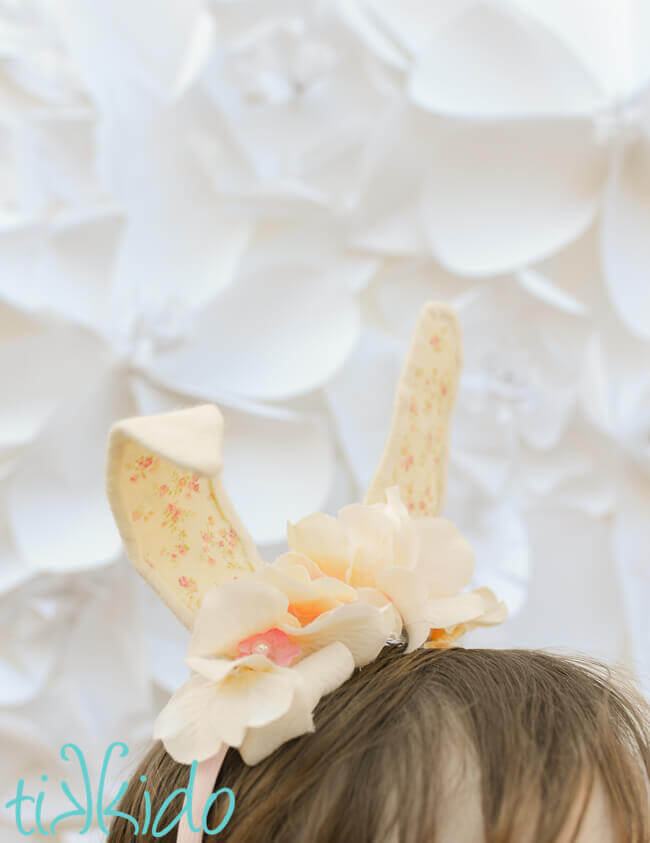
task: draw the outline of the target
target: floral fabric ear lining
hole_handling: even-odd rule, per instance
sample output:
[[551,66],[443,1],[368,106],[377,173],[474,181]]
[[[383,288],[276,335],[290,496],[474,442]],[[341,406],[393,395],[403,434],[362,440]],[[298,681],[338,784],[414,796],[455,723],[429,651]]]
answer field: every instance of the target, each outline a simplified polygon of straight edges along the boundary
[[447,307],[431,303],[423,308],[396,391],[391,430],[382,456],[365,498],[366,503],[383,502],[385,489],[394,485],[399,486],[401,497],[412,516],[416,517],[437,515],[442,506],[445,488],[449,422],[455,401],[459,375],[462,365],[462,344],[458,322],[454,313]]
[[[502,623],[508,612],[487,587],[466,592],[475,566],[471,547],[452,523],[437,516],[444,493],[449,424],[461,363],[461,337],[454,313],[442,305],[429,304],[423,309],[398,386],[392,424],[387,443],[364,503],[346,506],[335,517],[318,512],[288,526],[289,551],[270,563],[263,562],[228,498],[220,480],[223,422],[217,407],[209,406],[122,421],[111,430],[107,464],[107,493],[131,562],[192,633],[187,660],[192,676],[159,714],[153,734],[180,763],[200,762],[198,780],[205,789],[214,785],[214,757],[223,758],[224,746],[237,748],[246,764],[256,764],[288,740],[314,729],[313,712],[320,698],[340,686],[358,668],[374,660],[386,642],[408,634],[408,649],[448,646],[476,625]],[[183,826],[179,840],[191,840],[193,832]]]
[[107,489],[109,501],[130,561],[187,628],[192,629],[202,596],[211,587],[252,572],[263,565],[254,543],[241,523],[221,483],[223,422],[219,409],[207,405],[156,416],[137,417],[119,422],[111,430],[107,463]]

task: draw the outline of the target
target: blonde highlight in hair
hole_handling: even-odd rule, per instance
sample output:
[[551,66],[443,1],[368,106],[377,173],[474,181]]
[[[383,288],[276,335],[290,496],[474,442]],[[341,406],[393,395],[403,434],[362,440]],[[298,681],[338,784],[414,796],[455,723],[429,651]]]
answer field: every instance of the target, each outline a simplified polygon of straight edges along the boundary
[[[229,750],[217,783],[232,788],[236,798],[234,817],[220,835],[203,839],[240,843],[359,843],[388,840],[409,843],[436,843],[452,789],[475,770],[484,843],[522,843],[527,833],[535,843],[554,843],[562,832],[577,835],[595,782],[603,789],[618,839],[631,843],[650,841],[650,724],[647,704],[633,689],[613,679],[606,667],[591,660],[562,657],[539,651],[451,649],[441,651],[421,649],[407,655],[399,644],[386,646],[376,661],[357,671],[344,685],[320,701],[315,714],[316,732],[290,741],[256,766],[246,767],[236,751]],[[189,768],[174,761],[157,743],[136,771],[118,809],[143,820],[145,786],[151,795],[153,813],[172,791],[187,784]],[[112,824],[107,843],[133,843],[133,826],[119,817]],[[451,781],[448,760],[454,746],[461,763]],[[156,839],[176,841],[176,828],[160,839],[143,833],[137,839],[147,843]],[[216,803],[209,824],[217,827],[224,804]],[[170,805],[169,820],[179,812],[180,803]]]

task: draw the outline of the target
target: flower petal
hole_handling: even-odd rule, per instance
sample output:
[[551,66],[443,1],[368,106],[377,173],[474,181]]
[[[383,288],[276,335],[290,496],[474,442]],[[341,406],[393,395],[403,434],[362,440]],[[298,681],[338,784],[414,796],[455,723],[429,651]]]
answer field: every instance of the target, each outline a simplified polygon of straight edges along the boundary
[[[231,659],[202,657],[198,656],[188,657],[186,661],[187,666],[195,673],[212,682],[221,682],[237,670],[244,669],[250,671],[267,672],[274,669],[275,662],[267,656],[257,653],[250,653]],[[250,636],[254,638],[259,636]]]
[[243,405],[239,408],[222,406],[225,424],[223,480],[229,496],[257,544],[268,544],[284,540],[287,519],[299,518],[305,511],[315,511],[322,507],[327,497],[332,479],[333,464],[332,443],[324,420],[282,409]]
[[400,499],[400,487],[396,485],[385,489],[386,504],[384,511],[392,520],[396,528],[395,549],[395,556],[394,565],[410,568],[416,564],[418,554],[419,540],[417,522],[412,519],[406,506]]
[[195,760],[199,762],[215,754],[221,743],[221,737],[206,728],[208,709],[216,693],[216,684],[200,676],[193,676],[174,694],[158,716],[154,726],[153,737],[164,742],[168,752],[180,763],[191,763]]
[[431,176],[424,188],[422,207],[431,245],[440,261],[448,268],[459,273],[478,276],[505,272],[546,256],[572,240],[588,226],[596,212],[607,166],[606,149],[595,146],[591,121],[574,119],[563,121],[517,121],[495,123],[444,121],[439,127],[434,143]]
[[322,385],[341,365],[359,337],[359,305],[354,292],[324,276],[321,267],[287,263],[285,258],[283,262],[263,266],[242,277],[195,313],[191,341],[159,352],[148,370],[150,375],[168,387],[210,400],[223,392],[268,400],[291,397]]
[[291,707],[285,715],[263,728],[250,728],[240,748],[241,756],[247,764],[255,764],[262,760],[284,743],[292,738],[313,730],[312,711],[322,696],[333,691],[345,682],[354,671],[354,661],[351,654],[341,642],[334,642],[301,661],[293,670],[301,680],[296,689]]
[[[134,8],[131,4],[119,0],[109,9],[100,3],[91,3],[78,10],[73,3],[61,2],[52,10],[62,38],[85,77],[106,108],[114,103],[115,90],[121,90],[123,99],[129,81],[145,79],[163,99],[177,92],[181,82],[187,83],[187,67],[196,64],[191,52],[197,48],[197,31],[204,22],[200,0],[193,0],[179,7],[174,2],[166,2],[156,7],[156,18],[152,17],[153,8],[145,5]],[[122,56],[118,66],[112,66],[111,57]],[[152,42],[152,31],[157,35]]]
[[19,459],[15,476],[11,478],[8,499],[8,510],[15,543],[19,551],[33,570],[69,571],[103,564],[119,555],[121,544],[106,498],[103,480],[104,467],[103,463],[106,435],[112,421],[132,414],[132,405],[122,373],[99,369],[89,390],[58,409],[41,433],[36,443]]
[[486,606],[483,593],[479,590],[450,597],[439,597],[429,600],[427,606],[428,617],[431,628],[445,628],[477,619],[484,613]]
[[91,383],[97,376],[98,369],[102,367],[105,350],[100,342],[89,334],[68,326],[67,329],[56,328],[44,331],[32,332],[3,341],[0,347],[0,390],[4,399],[0,405],[2,420],[0,427],[0,448],[8,448],[27,443],[41,431],[55,410],[62,402],[75,400],[80,384]]
[[389,607],[381,608],[365,603],[347,604],[323,614],[304,627],[300,628],[279,624],[281,629],[302,648],[304,654],[308,655],[337,641],[342,642],[352,653],[356,666],[362,666],[374,660],[386,641],[386,615],[389,611]]
[[484,613],[475,619],[472,623],[476,625],[496,625],[505,621],[508,616],[508,609],[506,605],[503,601],[499,601],[493,591],[486,587],[481,587],[474,592],[480,595],[484,601]]
[[265,758],[287,741],[306,733],[314,731],[314,725],[311,706],[304,686],[298,686],[294,693],[291,705],[287,712],[266,726],[259,728],[249,728],[239,748],[242,758],[246,764],[255,765]]
[[384,626],[386,641],[390,638],[396,639],[400,638],[403,624],[401,616],[393,604],[384,593],[375,588],[366,587],[357,589],[358,599],[360,603],[367,603],[382,610],[382,616],[384,619]]
[[650,226],[650,156],[647,151],[648,140],[643,138],[616,159],[613,174],[607,190],[604,207],[602,252],[603,268],[609,294],[616,309],[630,331],[642,339],[650,340],[650,286],[647,281],[647,268],[650,264],[650,244],[648,238]]
[[409,95],[420,106],[439,113],[470,118],[481,117],[508,119],[521,116],[588,114],[603,105],[603,96],[595,81],[565,43],[544,27],[514,8],[482,4],[473,4],[440,29],[432,41],[419,56],[409,83]]
[[296,682],[288,669],[277,668],[267,671],[235,670],[222,682],[214,683],[201,677],[194,677],[174,695],[157,720],[153,736],[163,739],[168,752],[180,763],[190,763],[194,760],[201,761],[215,753],[221,741],[236,747],[240,746],[249,727],[261,727],[283,716],[289,709],[293,700]]
[[[324,577],[325,575],[317,563],[309,557],[301,553],[291,551],[282,554],[276,558],[272,564],[273,568],[286,573],[306,583],[318,578]],[[288,528],[295,529],[289,523]]]
[[415,571],[402,568],[389,568],[378,573],[376,577],[376,585],[388,596],[401,616],[405,628],[408,635],[408,643],[407,652],[411,652],[421,646],[427,638],[432,625],[429,620],[426,588]]
[[447,596],[456,594],[468,585],[472,577],[474,568],[474,554],[471,546],[452,522],[442,518],[425,518],[415,521],[419,542],[418,566],[429,593],[441,596]]
[[344,579],[350,564],[350,545],[345,530],[336,518],[322,513],[315,513],[304,518],[295,524],[288,523],[287,528],[288,540],[291,551],[301,554],[315,561],[324,573]]
[[646,692],[650,692],[650,656],[648,645],[650,638],[650,616],[647,610],[648,597],[650,593],[650,578],[647,561],[650,538],[650,480],[639,472],[628,471],[624,474],[619,499],[619,507],[613,521],[611,537],[611,549],[617,564],[620,581],[621,597],[630,634],[635,668],[643,683]]
[[352,565],[350,569],[349,580],[355,586],[374,586],[374,577],[378,571],[396,564],[397,530],[395,522],[386,512],[382,505],[369,506],[361,504],[353,504],[340,510],[338,518],[348,535],[352,549]]
[[315,706],[321,697],[335,690],[352,675],[355,665],[354,659],[349,649],[341,641],[336,641],[320,649],[297,664],[295,670],[302,680],[311,706]]
[[237,645],[240,641],[277,625],[277,620],[286,612],[288,605],[287,597],[280,591],[270,585],[250,579],[227,582],[209,590],[203,597],[201,607],[196,617],[193,633],[187,657],[220,657],[229,658],[237,653]]
[[328,383],[325,393],[342,447],[360,486],[368,488],[386,441],[393,409],[395,385],[399,377],[402,364],[399,344],[393,339],[366,327],[363,332],[360,342],[344,366]]
[[[356,599],[356,593],[354,589],[335,577],[321,576],[314,580],[300,580],[290,569],[277,567],[277,559],[275,564],[265,566],[258,571],[255,579],[268,583],[283,592],[293,606],[301,606],[312,605],[314,612],[319,613],[336,607],[339,602],[350,602]],[[301,566],[292,566],[299,571],[307,571]],[[301,557],[292,554],[296,559]],[[318,606],[322,606],[319,612]]]

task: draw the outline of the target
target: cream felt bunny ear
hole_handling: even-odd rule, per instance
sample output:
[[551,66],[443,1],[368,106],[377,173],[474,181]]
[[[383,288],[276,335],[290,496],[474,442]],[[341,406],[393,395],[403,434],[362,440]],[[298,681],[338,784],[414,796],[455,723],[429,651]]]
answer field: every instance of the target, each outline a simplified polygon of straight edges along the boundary
[[262,564],[255,546],[238,517],[221,483],[223,419],[216,406],[206,405],[159,415],[138,417],[121,421],[111,428],[107,461],[107,490],[109,501],[131,563],[148,582],[185,626],[191,629],[203,594],[211,587],[227,581],[248,576]]
[[[335,517],[317,512],[288,527],[291,552],[263,564],[220,483],[223,420],[213,405],[119,422],[111,431],[108,458],[108,495],[131,562],[193,633],[186,662],[192,674],[157,717],[154,733],[174,759],[183,764],[199,763],[193,795],[202,805],[210,796],[228,747],[237,748],[246,764],[257,764],[288,740],[314,730],[314,710],[320,698],[338,688],[357,669],[373,661],[387,642],[408,637],[408,649],[450,646],[474,626],[500,623],[508,612],[487,587],[467,592],[474,564],[471,548],[454,525],[440,518],[413,518],[437,513],[443,496],[449,419],[455,396],[460,365],[460,333],[453,313],[442,305],[428,304],[421,315],[398,388],[390,437],[365,504],[350,504]],[[201,843],[202,831],[181,823],[178,843]]]
[[413,517],[436,515],[442,506],[445,488],[450,418],[455,401],[459,376],[462,364],[462,340],[458,321],[453,311],[443,304],[429,302],[421,312],[396,391],[391,427],[383,453],[365,498],[366,504],[383,503],[386,488],[399,486],[401,499]]

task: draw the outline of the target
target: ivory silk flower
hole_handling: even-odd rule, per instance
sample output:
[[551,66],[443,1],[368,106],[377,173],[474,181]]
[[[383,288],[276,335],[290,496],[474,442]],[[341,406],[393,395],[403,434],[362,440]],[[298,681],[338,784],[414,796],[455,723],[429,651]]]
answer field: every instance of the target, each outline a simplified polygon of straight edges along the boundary
[[337,518],[321,514],[312,515],[289,527],[289,542],[292,550],[313,559],[324,572],[340,577],[353,586],[377,590],[388,598],[399,612],[408,633],[408,651],[416,649],[430,637],[432,644],[446,644],[463,634],[473,625],[499,623],[505,619],[506,609],[487,587],[463,594],[458,593],[470,583],[474,567],[474,557],[470,546],[453,524],[445,519],[428,517],[412,519],[400,499],[398,487],[386,489],[386,504],[354,505],[343,508]]
[[389,639],[399,637],[405,625],[409,638],[408,650],[418,648],[430,637],[430,646],[446,646],[475,623],[499,623],[506,613],[488,588],[460,595],[473,573],[473,553],[452,522],[439,518],[411,519],[396,486],[386,490],[386,503],[351,505],[340,511],[338,518],[316,513],[288,527],[291,551],[242,578],[213,587],[204,595],[196,620],[186,662],[193,676],[172,698],[158,718],[155,731],[173,757],[182,762],[201,761],[214,755],[222,742],[239,748],[248,764],[267,755],[283,742],[313,729],[312,712],[322,695],[337,687],[357,668],[372,661]]
[[[312,710],[322,695],[339,686],[356,667],[374,660],[386,640],[385,610],[361,601],[329,608],[302,627],[295,613],[318,604],[328,606],[335,597],[322,595],[335,592],[328,577],[311,589],[282,557],[276,567],[268,565],[260,582],[256,576],[216,586],[205,594],[196,621],[186,661],[192,672],[191,678],[172,698],[156,721],[155,736],[161,739],[172,756],[182,762],[201,761],[215,754],[221,741],[240,750],[247,763],[255,763],[286,740],[313,729]],[[283,589],[262,580],[274,580],[290,593],[292,602]],[[339,592],[345,592],[346,586],[341,582]]]

